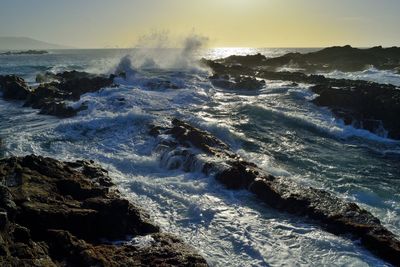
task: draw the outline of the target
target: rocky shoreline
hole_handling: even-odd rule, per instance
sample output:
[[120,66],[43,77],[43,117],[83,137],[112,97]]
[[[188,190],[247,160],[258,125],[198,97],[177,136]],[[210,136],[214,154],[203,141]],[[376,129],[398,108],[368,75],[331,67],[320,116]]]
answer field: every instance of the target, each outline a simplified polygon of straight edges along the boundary
[[53,115],[62,118],[75,116],[80,111],[86,109],[85,104],[75,109],[67,105],[68,101],[76,101],[80,99],[80,96],[86,93],[95,92],[105,87],[113,86],[114,75],[108,77],[95,75],[84,72],[70,71],[61,73],[55,74],[50,73],[40,74],[36,77],[36,81],[41,84],[35,88],[28,86],[24,79],[15,75],[10,75],[0,76],[0,88],[3,93],[3,98],[10,100],[15,100],[24,101],[24,106],[40,110],[40,114]]
[[[245,91],[252,90],[258,90],[266,86],[263,79],[289,81],[296,85],[300,83],[312,84],[311,90],[318,95],[312,102],[317,105],[330,108],[333,114],[347,125],[351,125],[356,128],[361,128],[382,136],[400,140],[400,122],[397,117],[400,112],[400,89],[394,85],[377,83],[360,80],[337,79],[327,78],[322,75],[308,74],[301,72],[275,71],[279,67],[285,66],[288,62],[279,58],[268,59],[264,56],[263,55],[231,56],[224,59],[211,60],[201,59],[201,63],[212,70],[213,75],[208,78],[214,86],[229,90]],[[113,82],[115,75],[106,76],[89,74],[85,72],[69,71],[56,74],[48,73],[37,75],[36,80],[40,85],[35,88],[29,87],[23,78],[13,75],[0,76],[0,88],[5,99],[24,101],[24,106],[40,109],[40,114],[53,115],[62,118],[75,116],[78,112],[87,108],[84,104],[74,108],[68,105],[68,101],[77,101],[83,94],[97,91],[105,87],[116,86]],[[392,62],[398,62],[400,67],[400,48],[384,48],[380,47],[362,50],[346,46],[328,48],[317,52],[296,55],[296,57],[317,58],[326,60],[334,58],[342,64],[351,64],[353,57],[359,58],[363,54],[372,54],[380,59],[382,68],[395,69],[397,65]],[[173,89],[180,89],[169,81],[164,81],[159,84],[153,84],[154,89],[166,88]],[[124,77],[125,73],[119,73],[120,77]],[[280,63],[271,65],[271,61]],[[291,53],[282,57],[283,58],[289,57]]]
[[382,70],[393,70],[400,73],[400,47],[383,48],[382,46],[378,46],[366,49],[355,48],[348,45],[345,46],[337,46],[325,48],[314,52],[304,53],[288,53],[280,57],[268,58],[260,54],[249,56],[236,56],[234,55],[218,61],[230,64],[239,64],[251,67],[260,67],[265,70],[274,71],[281,67],[292,67],[303,70],[305,72],[312,73],[318,71],[331,71],[336,70],[348,72],[358,71],[362,71],[369,67],[373,67]]
[[205,174],[212,175],[227,188],[235,190],[246,189],[253,193],[261,200],[268,205],[282,211],[306,217],[317,223],[323,228],[334,234],[348,236],[360,241],[361,245],[379,257],[397,266],[400,265],[400,241],[398,237],[384,227],[377,218],[354,203],[345,201],[324,190],[303,186],[284,177],[276,177],[266,172],[253,163],[248,162],[230,150],[229,146],[207,132],[203,131],[177,119],[173,119],[170,127],[153,127],[149,133],[160,140],[156,150],[161,155],[160,159],[168,169],[175,169],[179,168],[189,172],[198,170],[199,165]]
[[209,79],[215,86],[230,90],[242,87],[238,81],[245,79],[247,83],[245,88],[248,90],[257,90],[263,87],[259,79],[278,80],[293,82],[295,86],[299,83],[311,84],[311,90],[318,95],[313,101],[314,104],[330,108],[330,109],[336,117],[343,120],[346,125],[351,125],[356,128],[364,129],[382,136],[386,136],[390,138],[400,140],[400,122],[397,115],[400,114],[400,88],[390,84],[382,84],[360,80],[339,79],[327,78],[322,75],[308,74],[300,72],[276,71],[265,67],[265,57],[260,55],[253,55],[249,56],[232,56],[225,59],[213,60],[201,60],[202,64],[212,69],[213,74]]
[[[90,161],[63,162],[48,158],[32,155],[23,157],[13,157],[0,160],[0,266],[207,266],[206,261],[192,248],[174,236],[160,232],[159,227],[150,221],[148,216],[142,209],[119,196],[105,170]],[[127,236],[134,237],[137,243],[128,242]],[[127,240],[118,245],[111,242]]]
[[[22,157],[0,159],[0,265],[13,266],[207,266],[207,262],[193,249],[174,236],[160,232],[159,228],[150,221],[145,211],[121,197],[104,169],[90,161],[63,162],[48,158],[33,155]],[[168,127],[153,127],[149,133],[159,140],[156,150],[163,165],[170,169],[182,169],[189,172],[201,166],[203,172],[214,177],[229,189],[247,189],[268,205],[282,211],[306,217],[331,233],[347,236],[360,240],[361,245],[379,257],[395,265],[400,265],[400,243],[399,238],[385,228],[377,218],[354,203],[347,202],[324,190],[299,185],[288,178],[272,176],[253,163],[248,162],[232,151],[225,143],[208,133],[175,118]],[[318,95],[312,102],[317,105],[327,107],[346,124],[383,135],[388,131],[388,137],[400,140],[400,122],[397,117],[400,112],[400,90],[396,86],[357,80],[333,79],[322,76],[297,72],[281,72],[274,69],[279,62],[287,64],[286,57],[270,60],[261,55],[247,56],[233,56],[225,59],[200,61],[212,70],[214,74],[208,78],[214,86],[228,90],[259,90],[266,86],[264,79],[290,81],[294,87],[299,83],[311,84],[311,90]],[[114,75],[104,76],[75,71],[70,71],[56,74],[47,73],[36,76],[37,87],[30,87],[23,78],[13,75],[0,76],[0,88],[4,99],[23,101],[24,106],[40,110],[40,114],[54,115],[60,118],[72,117],[86,108],[84,103],[74,109],[69,103],[80,99],[81,95],[114,85]],[[154,89],[179,89],[168,80],[150,85]],[[329,52],[350,49],[345,47],[326,50],[318,54],[322,59]],[[316,69],[318,64],[307,61],[308,70]],[[392,65],[382,60],[381,68],[395,66],[393,58]],[[303,56],[291,55],[298,60]],[[314,54],[306,56],[311,58],[318,57]],[[135,242],[127,242],[133,237]],[[117,246],[113,241],[119,241]]]

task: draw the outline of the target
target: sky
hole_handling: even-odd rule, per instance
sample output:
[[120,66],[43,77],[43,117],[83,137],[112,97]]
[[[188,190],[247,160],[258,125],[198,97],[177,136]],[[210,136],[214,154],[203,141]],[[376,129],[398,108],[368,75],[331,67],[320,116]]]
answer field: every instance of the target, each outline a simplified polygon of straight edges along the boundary
[[169,37],[170,46],[176,46],[184,36],[193,33],[207,37],[211,47],[319,47],[348,44],[360,47],[380,45],[387,46],[400,46],[400,0],[0,0],[0,36],[18,36],[29,37],[48,42],[82,48],[127,47],[133,47],[146,36],[160,32]]

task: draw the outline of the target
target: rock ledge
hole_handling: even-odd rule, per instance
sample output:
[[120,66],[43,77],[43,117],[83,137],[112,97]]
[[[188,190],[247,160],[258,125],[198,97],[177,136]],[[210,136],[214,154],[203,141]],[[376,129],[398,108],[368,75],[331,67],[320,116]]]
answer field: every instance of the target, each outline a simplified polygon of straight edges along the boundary
[[[112,183],[105,170],[90,161],[62,162],[49,158],[31,155],[24,157],[13,157],[0,160],[0,266],[207,266],[206,261],[193,249],[175,237],[160,232],[158,227],[151,222],[144,211],[118,195],[118,191],[111,189]],[[149,240],[149,242],[134,244],[128,241],[116,246],[112,241],[126,240],[127,236]]]

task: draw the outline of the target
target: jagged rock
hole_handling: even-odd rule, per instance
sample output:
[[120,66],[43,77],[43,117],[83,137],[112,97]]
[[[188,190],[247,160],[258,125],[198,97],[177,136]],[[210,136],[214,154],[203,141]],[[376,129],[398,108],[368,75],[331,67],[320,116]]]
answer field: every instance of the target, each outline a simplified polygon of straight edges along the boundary
[[28,106],[36,109],[40,109],[40,114],[52,115],[63,118],[75,116],[80,111],[87,108],[83,105],[76,109],[68,106],[66,102],[79,100],[81,95],[91,92],[96,92],[102,88],[112,86],[113,84],[113,76],[108,77],[98,76],[84,72],[72,71],[55,74],[51,73],[39,74],[36,78],[36,82],[47,82],[40,85],[35,89],[30,89],[22,78],[15,76],[0,76],[0,86],[3,92],[4,98],[9,99],[25,100],[24,106]]
[[338,88],[327,85],[317,85],[311,88],[319,96],[312,101],[318,105],[331,107],[333,112],[339,117],[344,119],[345,123],[354,125],[368,130],[377,133],[387,130],[389,138],[400,139],[400,120],[397,118],[400,113],[400,90],[392,88],[377,86],[373,83],[360,83],[359,85],[355,84]]
[[5,76],[0,76],[0,88],[3,93],[3,97],[6,99],[21,100],[25,99],[30,93],[30,89],[24,80],[24,79],[14,75],[7,75]]
[[63,91],[71,94],[71,100],[79,100],[80,96],[86,93],[95,92],[102,88],[108,87],[113,85],[113,80],[107,77],[102,77],[96,76],[98,77],[83,77],[68,79],[58,85],[59,89]]
[[[141,266],[149,264],[153,266],[207,266],[207,262],[191,248],[175,237],[160,233],[158,227],[149,221],[148,216],[144,211],[118,195],[118,192],[109,187],[113,185],[105,170],[89,161],[65,162],[33,155],[20,158],[13,157],[0,160],[0,266]],[[103,240],[125,240],[128,235],[140,239],[147,239],[151,242],[145,246],[131,244],[127,241],[119,245],[112,244]]]
[[47,72],[43,73],[40,73],[36,75],[35,81],[38,83],[48,83],[56,81],[60,81],[59,80],[57,76],[57,75],[51,72]]
[[290,66],[303,69],[309,72],[338,70],[345,71],[360,71],[372,66],[378,69],[389,70],[397,70],[400,66],[400,47],[383,48],[380,46],[367,49],[358,49],[347,45],[340,47],[341,46],[330,47],[314,52],[304,54],[298,53],[289,53],[279,57],[271,58],[267,58],[261,54],[242,56],[231,56],[224,59],[217,60],[217,62],[230,65],[239,64],[246,67],[274,70],[279,67]]
[[347,124],[352,124],[354,127],[368,130],[384,137],[387,131],[388,137],[395,139],[400,139],[400,120],[396,117],[400,112],[400,89],[394,85],[388,84],[381,84],[367,81],[357,80],[339,79],[327,78],[321,75],[309,75],[299,72],[288,72],[286,71],[278,72],[247,67],[232,67],[231,65],[209,60],[202,60],[202,63],[210,67],[213,71],[212,81],[215,85],[216,81],[219,86],[229,88],[233,87],[232,82],[228,79],[232,76],[237,76],[244,75],[255,78],[256,77],[269,80],[280,80],[301,83],[313,84],[312,91],[319,95],[313,102],[317,105],[329,107],[336,116],[341,119]]
[[258,53],[254,55],[249,55],[241,56],[233,55],[226,58],[222,60],[225,64],[238,64],[248,66],[258,66],[266,62],[267,58],[263,55],[259,53]]
[[247,189],[255,194],[268,205],[277,209],[287,212],[308,217],[320,223],[323,228],[335,234],[344,234],[360,240],[361,244],[375,254],[385,260],[396,265],[400,265],[400,242],[398,238],[381,224],[379,220],[369,212],[361,208],[357,204],[345,201],[329,192],[299,184],[286,177],[276,177],[269,174],[254,164],[246,161],[230,150],[228,146],[207,132],[198,129],[180,120],[174,119],[171,128],[158,129],[152,133],[159,132],[160,144],[157,149],[162,155],[161,160],[168,163],[168,168],[181,168],[186,171],[198,170],[200,165],[204,173],[214,175],[216,179],[230,189]]
[[51,254],[57,259],[68,259],[67,264],[74,266],[207,266],[203,259],[199,255],[193,254],[192,249],[186,245],[182,244],[180,240],[172,236],[164,234],[151,234],[148,238],[150,243],[140,246],[136,246],[132,244],[128,244],[121,246],[113,246],[105,244],[99,245],[92,245],[76,238],[67,232],[58,230],[56,231],[53,230],[48,232],[52,237],[53,242]]
[[248,76],[240,75],[233,77],[228,76],[230,75],[225,75],[219,76],[218,74],[214,74],[214,75],[210,77],[210,79],[213,85],[224,89],[235,90],[258,90],[264,87],[265,87],[265,81],[263,80],[259,80],[253,77]]

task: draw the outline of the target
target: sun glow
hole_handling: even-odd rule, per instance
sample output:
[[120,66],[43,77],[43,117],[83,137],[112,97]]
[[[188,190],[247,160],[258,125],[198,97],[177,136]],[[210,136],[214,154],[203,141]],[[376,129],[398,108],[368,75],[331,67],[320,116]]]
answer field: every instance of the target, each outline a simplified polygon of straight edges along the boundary
[[[338,1],[330,0],[216,0],[191,1],[171,0],[121,0],[115,1],[97,0],[95,6],[88,1],[83,2],[76,0],[57,2],[44,0],[39,3],[28,2],[17,6],[14,1],[4,0],[1,5],[0,14],[0,36],[28,36],[77,47],[124,47],[134,45],[140,37],[153,29],[170,31],[170,36],[181,36],[189,33],[194,29],[200,34],[208,36],[213,46],[274,47],[317,47],[333,45],[351,44],[355,46],[369,46],[378,44],[373,40],[379,40],[379,44],[386,46],[398,45],[399,36],[397,27],[400,23],[400,18],[396,12],[400,7],[400,1],[388,0],[382,2],[371,0]],[[17,9],[19,16],[11,16]]]

